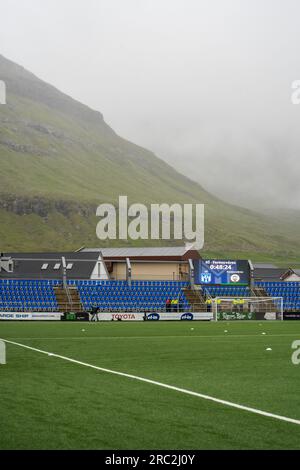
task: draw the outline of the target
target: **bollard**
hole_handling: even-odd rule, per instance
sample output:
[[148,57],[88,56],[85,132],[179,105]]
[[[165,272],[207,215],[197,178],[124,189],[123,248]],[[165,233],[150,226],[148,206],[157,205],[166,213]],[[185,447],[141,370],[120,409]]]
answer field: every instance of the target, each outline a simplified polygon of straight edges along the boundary
[[4,341],[0,340],[0,365],[5,365],[6,363],[6,345]]

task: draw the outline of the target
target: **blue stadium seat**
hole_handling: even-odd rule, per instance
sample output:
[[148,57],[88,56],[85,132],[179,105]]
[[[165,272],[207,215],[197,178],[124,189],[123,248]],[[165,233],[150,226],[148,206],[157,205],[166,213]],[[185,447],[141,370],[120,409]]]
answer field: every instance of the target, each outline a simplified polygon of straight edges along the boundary
[[272,297],[283,297],[283,303],[284,311],[296,312],[300,310],[300,282],[256,282],[256,286],[264,288],[268,295]]
[[166,299],[180,299],[183,307],[188,309],[189,305],[183,294],[182,288],[187,286],[188,282],[166,281],[139,281],[133,280],[130,288],[126,281],[78,281],[77,286],[79,291],[80,297],[85,309],[90,309],[96,303],[101,311],[160,311],[165,311]]
[[53,287],[59,284],[59,281],[37,280],[7,280],[0,279],[0,309],[4,311],[58,311],[57,301]]

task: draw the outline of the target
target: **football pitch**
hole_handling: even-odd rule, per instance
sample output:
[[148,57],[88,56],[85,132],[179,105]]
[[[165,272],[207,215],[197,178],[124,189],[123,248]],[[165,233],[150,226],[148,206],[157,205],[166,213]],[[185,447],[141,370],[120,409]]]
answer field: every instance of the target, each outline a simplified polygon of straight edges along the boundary
[[54,322],[0,322],[0,338],[7,340],[7,365],[0,365],[0,449],[173,449],[300,449],[300,366],[292,363],[292,343],[300,338],[300,322],[185,322],[110,322],[106,323]]

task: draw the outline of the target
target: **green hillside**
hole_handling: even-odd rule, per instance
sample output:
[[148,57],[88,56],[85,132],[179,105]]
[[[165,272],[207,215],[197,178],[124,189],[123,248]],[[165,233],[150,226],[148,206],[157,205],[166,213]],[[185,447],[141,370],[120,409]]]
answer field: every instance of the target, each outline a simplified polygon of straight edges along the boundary
[[208,193],[199,185],[180,174],[152,153],[121,138],[105,122],[102,115],[65,95],[19,66],[0,56],[0,79],[7,83],[7,105],[0,105],[0,245],[1,251],[75,249],[83,245],[103,246],[103,242],[96,239],[96,207],[103,202],[117,203],[119,195],[128,195],[130,202],[154,203],[159,202],[206,203],[206,227],[204,252],[210,256],[250,256],[254,259],[280,260],[292,263],[300,262],[299,224],[290,216],[283,224],[278,216],[264,216],[223,202]]

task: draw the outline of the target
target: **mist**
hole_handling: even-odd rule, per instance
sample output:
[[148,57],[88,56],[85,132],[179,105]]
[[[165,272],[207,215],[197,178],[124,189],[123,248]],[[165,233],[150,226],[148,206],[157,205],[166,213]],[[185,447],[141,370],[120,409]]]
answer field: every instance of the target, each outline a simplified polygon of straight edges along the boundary
[[0,53],[19,64],[78,100],[103,113],[106,121],[119,135],[151,150],[184,174],[197,181],[207,190],[227,201],[247,207],[259,209],[300,209],[300,105],[291,104],[292,83],[300,78],[300,4],[298,0],[61,0],[0,0]]

